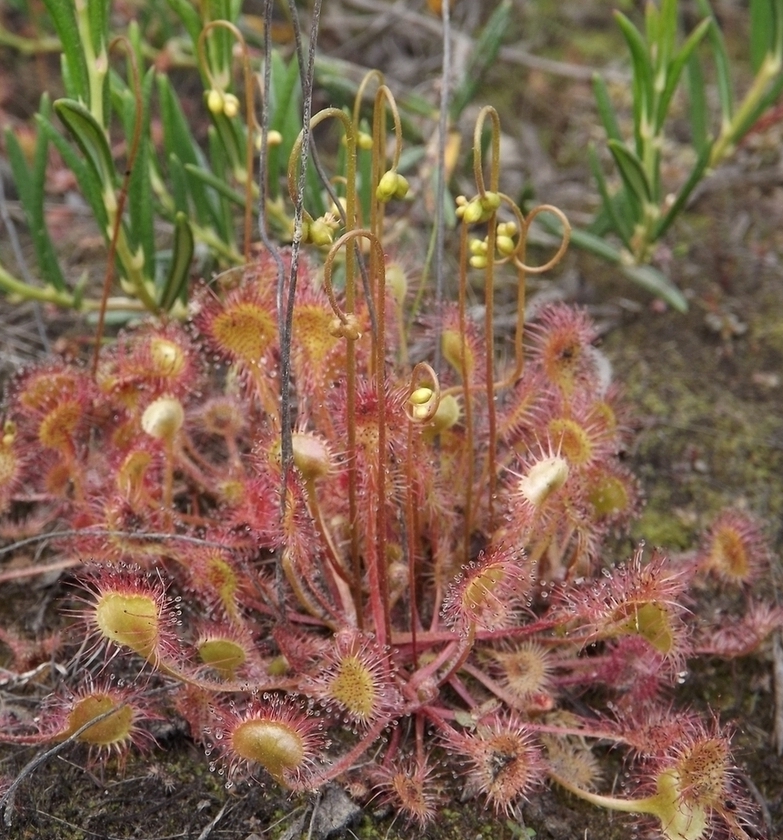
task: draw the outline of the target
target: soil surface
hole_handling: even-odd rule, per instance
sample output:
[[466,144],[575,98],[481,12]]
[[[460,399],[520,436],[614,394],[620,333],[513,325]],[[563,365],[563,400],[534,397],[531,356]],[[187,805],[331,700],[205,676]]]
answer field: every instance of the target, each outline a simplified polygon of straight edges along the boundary
[[[573,248],[557,275],[537,285],[534,292],[557,295],[588,307],[602,329],[604,347],[636,417],[638,436],[627,460],[642,480],[648,502],[630,537],[617,548],[629,554],[637,540],[674,550],[693,548],[703,528],[724,505],[745,507],[764,519],[777,559],[783,546],[783,263],[783,162],[780,126],[773,125],[749,139],[730,163],[712,175],[667,238],[656,259],[690,300],[687,315],[671,311],[625,281],[612,267]],[[370,805],[359,811],[336,788],[313,798],[290,798],[256,783],[227,792],[201,752],[177,729],[168,727],[157,732],[158,746],[151,756],[130,756],[122,774],[112,765],[96,777],[78,750],[66,750],[36,769],[21,786],[0,836],[31,840],[39,838],[203,838],[239,840],[335,836],[388,839],[421,836]],[[499,107],[507,137],[509,192],[529,184],[541,200],[558,204],[578,223],[589,215],[596,198],[583,151],[588,138],[599,138],[588,79],[555,75],[501,59],[476,97]],[[671,702],[715,715],[735,729],[734,746],[747,792],[760,806],[759,837],[783,838],[783,772],[776,748],[772,645],[746,660],[693,662]],[[600,812],[559,791],[545,789],[522,808],[521,820],[489,819],[475,802],[454,802],[425,834],[433,840],[527,838],[542,840],[640,840],[654,836],[627,817]],[[396,3],[335,3],[325,17],[323,40],[331,50],[385,68],[393,89],[420,84],[430,96],[436,84],[437,39],[413,30],[395,17]],[[525,50],[581,68],[606,65],[606,55],[623,56],[607,2],[519,4],[515,27]],[[55,575],[5,587],[0,594],[0,622],[37,615],[62,594],[67,582]],[[3,362],[6,370],[41,352],[30,308],[4,313]],[[0,748],[0,779],[13,779],[36,751]],[[78,335],[84,327],[53,313],[42,313],[49,337]],[[718,4],[741,51],[742,4]],[[384,9],[389,19],[369,43],[360,32]],[[781,600],[783,572],[778,564],[764,586]],[[73,256],[71,269],[77,277],[80,259],[91,259],[89,249]],[[607,787],[623,785],[623,767],[619,764]],[[679,147],[673,139],[672,177],[677,179]],[[471,26],[470,12],[457,12],[457,24]],[[1,53],[5,68],[20,59]]]

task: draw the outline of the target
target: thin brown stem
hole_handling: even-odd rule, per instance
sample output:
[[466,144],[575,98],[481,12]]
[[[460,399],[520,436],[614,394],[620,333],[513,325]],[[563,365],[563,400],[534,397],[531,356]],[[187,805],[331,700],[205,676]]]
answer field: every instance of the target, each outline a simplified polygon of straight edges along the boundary
[[[473,504],[474,455],[473,422],[471,388],[465,344],[463,340],[460,350],[460,359],[462,382],[462,390],[465,412],[465,440],[464,455],[466,459],[467,472],[464,501],[463,530],[463,560],[466,565],[470,560],[470,541],[472,530]],[[468,225],[463,222],[460,227],[459,289],[458,298],[459,335],[465,336],[467,331],[466,312],[467,263],[468,245]]]

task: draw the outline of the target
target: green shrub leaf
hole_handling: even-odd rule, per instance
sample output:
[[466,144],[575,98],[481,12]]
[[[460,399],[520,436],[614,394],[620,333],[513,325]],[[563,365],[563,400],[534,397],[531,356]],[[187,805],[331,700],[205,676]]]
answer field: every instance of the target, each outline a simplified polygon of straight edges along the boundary
[[105,132],[87,108],[80,103],[70,99],[59,99],[54,104],[54,108],[63,123],[79,147],[101,183],[103,188],[113,187],[114,181],[114,166]]
[[161,290],[159,304],[162,310],[168,311],[181,296],[187,285],[194,251],[194,237],[189,223],[186,214],[178,211],[175,218],[175,228],[171,264],[166,281]]

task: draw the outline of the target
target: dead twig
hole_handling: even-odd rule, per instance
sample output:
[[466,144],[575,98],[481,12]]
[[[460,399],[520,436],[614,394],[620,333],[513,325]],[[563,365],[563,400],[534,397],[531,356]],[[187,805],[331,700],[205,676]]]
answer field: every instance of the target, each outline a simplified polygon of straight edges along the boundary
[[198,840],[207,840],[213,830],[222,819],[229,807],[230,802],[226,801],[223,805],[216,816],[214,818],[203,830],[199,835]]

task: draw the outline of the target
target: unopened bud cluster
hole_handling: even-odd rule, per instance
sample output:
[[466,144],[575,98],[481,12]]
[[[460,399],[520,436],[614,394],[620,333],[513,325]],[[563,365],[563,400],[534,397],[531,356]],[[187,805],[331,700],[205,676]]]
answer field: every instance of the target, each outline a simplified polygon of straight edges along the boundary
[[231,119],[238,115],[240,108],[240,104],[239,100],[234,94],[213,88],[206,93],[208,110],[214,115],[223,115]]

